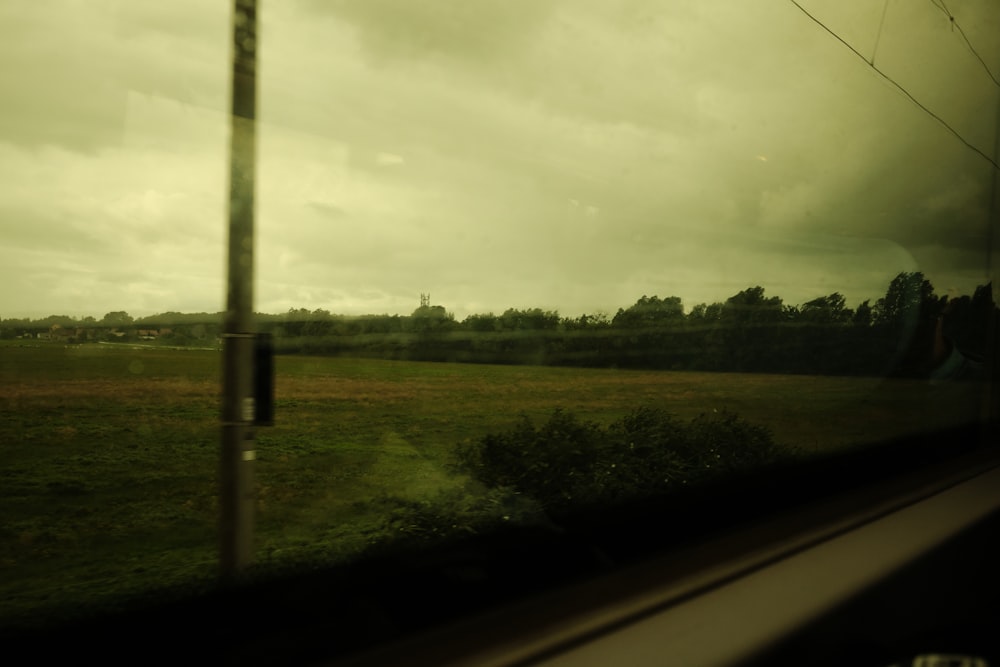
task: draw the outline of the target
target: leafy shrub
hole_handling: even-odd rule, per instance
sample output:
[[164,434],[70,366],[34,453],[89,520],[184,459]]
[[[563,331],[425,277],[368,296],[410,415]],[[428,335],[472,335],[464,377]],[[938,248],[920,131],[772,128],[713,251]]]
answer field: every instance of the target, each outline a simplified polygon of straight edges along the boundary
[[545,504],[562,504],[587,493],[592,485],[595,466],[603,446],[603,434],[597,425],[580,421],[572,415],[557,409],[542,427],[537,429],[526,415],[509,431],[485,436],[477,444],[459,451],[460,465],[475,478],[490,488],[509,487],[531,495]]
[[490,532],[506,525],[524,525],[544,523],[545,518],[537,504],[509,487],[490,488],[485,494],[470,493],[465,489],[452,489],[424,499],[412,499],[386,494],[372,501],[384,516],[377,529],[369,536],[368,554],[394,550],[410,544],[423,544],[461,538]]
[[488,435],[458,451],[459,466],[486,486],[494,489],[509,488],[534,499],[550,511],[583,502],[605,502],[656,493],[716,476],[753,468],[777,460],[783,453],[765,427],[751,424],[728,411],[705,413],[686,423],[662,409],[643,407],[604,428],[595,423],[585,422],[562,410],[557,410],[538,428],[524,415],[511,430]]
[[750,469],[776,460],[782,453],[781,449],[774,443],[772,435],[767,428],[749,423],[730,412],[724,411],[710,415],[704,413],[692,420],[688,426],[690,442],[696,446],[692,453],[703,469],[715,472],[733,472]]
[[508,430],[486,435],[456,451],[458,467],[487,489],[453,488],[425,498],[406,498],[389,494],[368,501],[381,519],[368,536],[367,554],[394,553],[402,548],[489,534],[504,527],[533,526],[551,529],[550,517],[575,506],[612,503],[656,494],[716,476],[756,467],[778,459],[784,452],[774,444],[768,429],[746,422],[730,412],[715,412],[684,421],[659,408],[640,408],[605,427],[558,409],[538,427],[524,415]]

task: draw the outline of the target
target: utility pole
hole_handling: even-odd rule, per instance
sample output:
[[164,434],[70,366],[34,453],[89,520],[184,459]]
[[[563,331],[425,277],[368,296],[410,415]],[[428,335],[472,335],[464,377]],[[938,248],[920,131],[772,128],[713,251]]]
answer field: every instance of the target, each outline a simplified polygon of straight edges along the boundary
[[233,20],[232,69],[232,104],[231,123],[227,301],[223,332],[223,363],[221,427],[220,508],[220,555],[221,575],[224,581],[232,581],[252,563],[255,495],[253,469],[255,457],[255,393],[254,389],[255,337],[253,315],[254,222],[256,137],[255,132],[256,95],[257,0],[235,0]]

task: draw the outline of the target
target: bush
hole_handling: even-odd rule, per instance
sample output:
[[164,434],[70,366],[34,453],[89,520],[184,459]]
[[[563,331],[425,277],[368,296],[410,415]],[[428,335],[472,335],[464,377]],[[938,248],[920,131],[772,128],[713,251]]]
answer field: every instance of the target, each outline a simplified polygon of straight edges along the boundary
[[459,539],[491,532],[508,525],[527,525],[545,523],[545,518],[537,504],[507,487],[499,487],[488,490],[485,494],[469,493],[467,489],[450,489],[425,499],[412,499],[391,495],[384,495],[372,501],[384,518],[369,537],[368,554],[389,553],[410,546]]
[[727,411],[703,414],[686,423],[658,408],[640,408],[605,428],[595,423],[582,421],[559,409],[539,428],[524,416],[513,428],[505,432],[488,435],[458,451],[459,466],[474,478],[492,489],[508,488],[532,498],[548,510],[559,510],[574,504],[623,500],[661,492],[708,478],[754,468],[777,460],[782,454],[766,428],[752,424]]
[[541,428],[536,428],[526,415],[510,431],[484,436],[478,443],[460,450],[458,455],[461,467],[473,477],[490,488],[508,487],[529,495],[545,505],[563,505],[592,491],[593,478],[602,454],[604,435],[597,425],[580,421],[572,415],[558,409]]

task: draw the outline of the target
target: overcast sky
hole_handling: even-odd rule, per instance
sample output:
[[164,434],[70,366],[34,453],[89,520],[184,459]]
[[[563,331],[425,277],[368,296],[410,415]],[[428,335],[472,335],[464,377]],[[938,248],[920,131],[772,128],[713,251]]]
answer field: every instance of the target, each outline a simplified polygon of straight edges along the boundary
[[[792,305],[839,290],[851,304],[879,296],[898,271],[923,270],[940,292],[966,293],[987,280],[988,221],[995,169],[788,0],[260,0],[256,311],[276,313],[300,307],[343,313],[410,313],[424,293],[457,315],[536,306],[575,315],[627,306],[643,295],[681,296],[687,309],[759,284]],[[224,310],[230,83],[230,3],[199,0],[5,0],[0,9],[0,317],[94,316],[121,309],[137,315]],[[800,0],[800,4],[986,154],[994,156],[998,88],[942,10],[940,0]],[[980,56],[1000,76],[1000,5],[993,0],[949,0],[948,7]]]

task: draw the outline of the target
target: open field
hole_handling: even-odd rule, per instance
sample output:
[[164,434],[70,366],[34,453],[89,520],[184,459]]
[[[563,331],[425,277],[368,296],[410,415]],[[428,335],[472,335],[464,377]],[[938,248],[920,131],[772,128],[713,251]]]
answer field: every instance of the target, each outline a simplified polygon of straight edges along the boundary
[[[346,558],[385,535],[387,498],[427,499],[449,489],[462,494],[466,480],[449,468],[454,445],[509,427],[521,412],[540,420],[559,407],[589,420],[607,423],[642,405],[662,406],[684,418],[715,409],[729,409],[749,421],[769,426],[778,442],[806,453],[874,441],[975,415],[975,401],[923,382],[854,378],[442,364],[289,356],[276,359],[276,426],[258,430],[258,560],[266,565],[307,557]],[[212,351],[96,345],[28,344],[0,344],[0,624],[51,604],[74,606],[180,582],[211,581],[215,575],[220,354]]]

